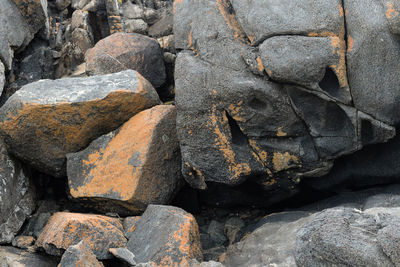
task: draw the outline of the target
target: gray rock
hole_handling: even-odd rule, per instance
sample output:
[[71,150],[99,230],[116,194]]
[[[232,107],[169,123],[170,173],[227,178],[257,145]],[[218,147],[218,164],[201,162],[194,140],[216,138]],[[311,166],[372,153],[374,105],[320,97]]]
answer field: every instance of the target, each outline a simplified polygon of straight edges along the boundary
[[158,95],[152,86],[140,75],[130,70],[119,73],[85,78],[71,78],[55,80],[44,80],[29,84],[25,86],[12,96],[0,110],[0,131],[13,154],[27,162],[39,170],[55,176],[65,176],[65,154],[79,151],[85,147],[94,139],[117,128],[131,117],[140,111],[159,103]]
[[56,7],[61,11],[65,9],[69,6],[71,5],[71,0],[56,0]]
[[241,218],[237,217],[230,217],[225,223],[224,228],[224,232],[229,241],[229,245],[233,244],[235,242],[239,241],[238,239],[240,230],[245,226],[245,224],[243,220]]
[[0,95],[3,91],[3,90],[5,83],[5,68],[2,62],[0,60]]
[[128,19],[130,20],[126,20],[124,24],[124,31],[128,33],[132,33],[147,34],[148,30],[148,26],[146,22],[142,19]]
[[70,246],[64,253],[58,266],[61,267],[66,267],[82,265],[82,266],[101,267],[105,267],[102,263],[97,260],[96,256],[90,248],[85,242],[86,241],[80,241],[78,244]]
[[145,11],[143,7],[139,5],[133,4],[129,1],[127,1],[127,2],[123,4],[122,9],[123,15],[125,19],[143,19],[145,16]]
[[224,233],[224,224],[221,223],[214,220],[212,220],[208,226],[207,232],[208,234],[210,239],[212,240],[213,246],[214,247],[222,245],[227,241],[227,239]]
[[150,27],[148,31],[149,31],[149,36],[156,38],[169,35],[172,34],[173,24],[173,17],[172,10],[168,9],[161,15],[161,18]]
[[21,250],[13,247],[1,246],[0,249],[0,267],[9,267],[13,266],[18,267],[53,267],[57,266],[58,260],[51,257],[29,252],[25,250]]
[[131,217],[126,217],[123,221],[124,234],[127,239],[129,240],[136,227],[137,222],[140,220],[140,216],[129,216]]
[[71,4],[72,8],[81,10],[86,11],[96,12],[99,8],[100,7],[104,6],[104,1],[106,0],[71,0]]
[[117,258],[126,263],[130,266],[136,266],[135,256],[134,255],[131,251],[126,248],[110,248],[109,250],[111,254],[112,254]]
[[197,267],[222,267],[226,266],[222,264],[222,263],[214,261],[209,261],[201,262],[201,263],[196,260],[192,260],[189,262],[190,266]]
[[0,140],[0,244],[10,243],[23,225],[28,216],[31,214],[35,207],[35,196],[32,185],[26,173],[21,164],[10,156],[7,151],[3,142]]

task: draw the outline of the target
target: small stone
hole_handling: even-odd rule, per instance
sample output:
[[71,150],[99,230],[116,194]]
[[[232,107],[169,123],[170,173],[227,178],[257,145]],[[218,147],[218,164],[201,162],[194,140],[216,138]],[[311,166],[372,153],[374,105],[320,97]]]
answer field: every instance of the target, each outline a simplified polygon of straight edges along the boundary
[[15,247],[22,248],[20,249],[25,249],[31,246],[35,242],[35,238],[32,236],[18,236],[13,239],[12,244]]
[[243,220],[238,217],[231,217],[226,222],[225,221],[224,232],[227,237],[229,241],[229,245],[233,244],[233,243],[238,241],[238,234],[240,231],[245,225],[243,221]]
[[148,26],[146,22],[141,19],[130,19],[126,21],[125,20],[124,27],[125,32],[130,33],[147,34],[148,28]]
[[109,250],[114,256],[122,261],[127,263],[130,266],[136,266],[135,257],[133,253],[129,250],[126,248],[110,248]]
[[49,255],[61,256],[65,250],[69,248],[70,246],[78,244],[83,239],[91,249],[98,259],[108,259],[113,256],[108,251],[110,247],[124,247],[127,241],[123,234],[123,228],[121,222],[117,219],[99,215],[84,214],[63,212],[58,212],[52,216],[43,230],[36,243],[37,246],[43,248]]
[[122,10],[123,8],[123,15],[125,19],[143,19],[145,16],[145,12],[142,6],[134,4],[133,4],[129,1],[128,1],[123,5]]
[[95,255],[88,245],[87,245],[85,241],[80,241],[78,244],[70,246],[65,252],[62,257],[60,263],[57,267],[70,267],[74,266],[91,267],[105,267],[102,263],[98,261]]

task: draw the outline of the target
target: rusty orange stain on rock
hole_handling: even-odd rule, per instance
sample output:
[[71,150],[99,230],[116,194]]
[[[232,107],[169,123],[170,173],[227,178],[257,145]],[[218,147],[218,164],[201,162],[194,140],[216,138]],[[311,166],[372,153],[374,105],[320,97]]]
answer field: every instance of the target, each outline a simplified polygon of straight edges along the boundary
[[297,157],[293,155],[291,155],[287,152],[283,153],[277,152],[273,154],[273,162],[274,170],[277,172],[291,168],[293,165],[293,163],[299,163],[299,161]]
[[392,3],[388,3],[387,6],[386,15],[387,19],[391,19],[394,15],[395,16],[399,15],[399,12],[394,8],[394,4]]
[[279,137],[283,137],[287,136],[287,132],[286,134],[282,129],[284,127],[278,127],[277,132],[277,136]]
[[342,5],[340,4],[338,4],[339,8],[339,13],[341,17],[344,17],[344,10]]
[[349,34],[348,37],[348,45],[347,52],[351,52],[352,48],[353,49],[354,44],[354,40]]
[[262,150],[257,144],[258,143],[254,140],[250,139],[249,141],[249,145],[253,148],[262,162],[262,163],[264,166],[267,162],[267,152]]
[[262,72],[266,69],[265,68],[260,57],[257,57],[256,59],[258,67],[258,70]]

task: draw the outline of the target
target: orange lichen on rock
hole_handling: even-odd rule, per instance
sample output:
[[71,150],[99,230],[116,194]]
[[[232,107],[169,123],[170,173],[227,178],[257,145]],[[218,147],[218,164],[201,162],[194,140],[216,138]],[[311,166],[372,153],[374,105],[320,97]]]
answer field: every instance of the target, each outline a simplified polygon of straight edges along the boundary
[[282,153],[277,152],[273,154],[273,161],[272,159],[274,170],[277,172],[291,168],[299,163],[298,157],[293,155],[290,155],[288,152]]
[[111,256],[107,250],[111,247],[124,247],[127,241],[123,234],[123,228],[121,222],[117,219],[99,215],[84,214],[64,212],[57,212],[50,218],[39,237],[36,243],[37,247],[43,247],[48,254],[60,256],[63,252],[65,250],[72,245],[77,245],[82,239],[89,246],[97,257],[97,258],[102,259],[110,258]]
[[386,15],[387,19],[390,19],[395,16],[399,15],[399,11],[398,11],[394,8],[394,4],[392,3],[388,3],[386,6],[387,10],[386,8]]

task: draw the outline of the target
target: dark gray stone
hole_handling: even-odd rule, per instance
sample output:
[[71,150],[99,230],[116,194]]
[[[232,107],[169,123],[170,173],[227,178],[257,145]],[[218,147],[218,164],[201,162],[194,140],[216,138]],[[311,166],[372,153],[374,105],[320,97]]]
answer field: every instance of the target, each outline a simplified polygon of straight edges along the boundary
[[172,10],[170,9],[166,9],[160,16],[161,18],[151,26],[150,27],[148,31],[149,35],[150,36],[156,38],[169,35],[172,34],[173,28],[173,17]]
[[21,164],[10,156],[7,151],[3,142],[0,140],[0,244],[11,243],[14,237],[19,231],[27,217],[31,214],[35,207],[35,196],[32,185],[26,173]]
[[13,266],[24,267],[53,267],[57,266],[58,262],[56,258],[51,257],[29,252],[25,250],[18,249],[13,247],[1,246],[0,249],[0,267],[9,267]]
[[134,255],[131,251],[126,248],[110,248],[109,250],[111,254],[112,254],[117,258],[126,263],[130,266],[136,266],[135,256]]
[[245,225],[244,221],[239,217],[230,217],[225,223],[224,228],[224,232],[229,241],[229,245],[230,245],[238,241],[240,234],[239,234],[241,230]]
[[103,267],[104,265],[100,262],[97,260],[96,256],[90,248],[85,242],[86,241],[80,241],[78,244],[70,246],[64,253],[58,266],[61,267],[79,266],[80,265],[84,266],[99,267]]

